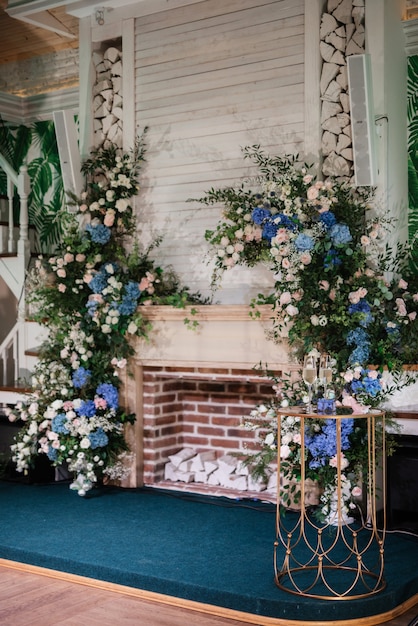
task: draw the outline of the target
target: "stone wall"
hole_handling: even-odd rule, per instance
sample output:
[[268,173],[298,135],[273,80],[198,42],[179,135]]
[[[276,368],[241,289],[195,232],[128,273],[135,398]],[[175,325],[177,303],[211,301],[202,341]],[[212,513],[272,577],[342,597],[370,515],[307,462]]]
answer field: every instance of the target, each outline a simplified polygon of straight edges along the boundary
[[322,103],[321,119],[322,137],[321,149],[324,158],[322,170],[324,176],[335,176],[351,179],[353,175],[354,161],[352,143],[350,112],[350,103],[348,91],[347,57],[354,54],[363,54],[365,50],[365,0],[327,0],[327,11],[322,15],[320,33],[320,53],[323,61],[320,85],[320,95]]
[[95,80],[92,93],[93,101],[93,116],[94,146],[99,147],[106,147],[112,144],[122,147],[123,137],[122,66],[122,40],[102,44],[101,48],[93,53],[93,62],[95,70]]

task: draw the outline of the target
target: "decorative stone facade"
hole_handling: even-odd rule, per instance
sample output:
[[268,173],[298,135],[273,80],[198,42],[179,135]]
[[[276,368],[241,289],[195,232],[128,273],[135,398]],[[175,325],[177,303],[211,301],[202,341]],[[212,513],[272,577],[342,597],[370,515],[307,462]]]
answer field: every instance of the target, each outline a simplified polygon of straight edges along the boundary
[[324,158],[322,170],[324,176],[335,176],[351,179],[353,175],[354,159],[353,155],[349,96],[348,92],[347,57],[354,54],[363,54],[365,50],[365,0],[328,0],[327,7],[327,12],[322,15],[320,33],[320,53],[323,61],[320,84],[320,94],[322,103],[321,118],[322,140],[321,150]]
[[106,147],[111,144],[122,147],[123,117],[122,86],[122,40],[104,43],[101,48],[93,53],[93,62],[96,74],[93,89],[93,116],[94,146],[99,147]]

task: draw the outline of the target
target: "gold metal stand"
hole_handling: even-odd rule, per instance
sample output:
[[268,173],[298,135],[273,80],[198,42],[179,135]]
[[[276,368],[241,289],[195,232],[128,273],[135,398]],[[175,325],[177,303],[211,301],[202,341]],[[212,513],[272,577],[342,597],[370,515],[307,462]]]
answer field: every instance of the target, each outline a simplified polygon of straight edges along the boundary
[[[276,539],[274,549],[275,581],[278,587],[293,594],[326,600],[345,600],[363,598],[381,592],[386,586],[383,576],[384,569],[385,509],[385,437],[376,437],[377,427],[384,433],[386,416],[381,412],[371,412],[366,414],[332,415],[305,414],[302,409],[287,409],[278,412],[278,494],[276,520]],[[320,523],[313,514],[312,509],[306,501],[305,485],[306,465],[305,430],[311,420],[320,418],[336,420],[337,468],[337,509],[333,523]],[[363,490],[367,492],[367,512],[363,519],[348,519],[343,510],[341,470],[341,420],[348,417],[353,418],[355,428],[357,420],[367,420],[368,453],[367,468]],[[281,442],[281,418],[289,415],[300,417],[301,450],[300,512],[288,512],[282,507],[281,466],[280,452]],[[377,523],[377,504],[381,506],[380,529]],[[377,487],[378,467],[382,475],[381,488]]]

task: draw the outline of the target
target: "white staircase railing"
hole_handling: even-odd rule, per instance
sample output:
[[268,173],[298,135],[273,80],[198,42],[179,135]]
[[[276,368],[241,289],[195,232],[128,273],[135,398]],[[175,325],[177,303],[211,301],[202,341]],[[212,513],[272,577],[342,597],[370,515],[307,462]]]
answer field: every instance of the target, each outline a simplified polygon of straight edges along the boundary
[[[5,172],[7,179],[7,207],[5,213],[1,218],[2,223],[1,228],[7,228],[7,237],[0,237],[0,275],[16,299],[17,305],[17,313],[14,326],[2,341],[0,347],[0,362],[2,370],[0,384],[15,385],[21,376],[22,366],[24,367],[26,362],[25,354],[27,349],[25,342],[25,335],[22,331],[22,322],[25,318],[26,307],[25,296],[25,280],[30,258],[30,248],[28,214],[28,199],[30,188],[30,181],[26,166],[22,165],[19,172],[15,172],[9,162],[0,154],[0,168]],[[15,188],[19,197],[20,204],[18,225],[14,225],[13,204]],[[13,382],[9,379],[13,377]]]
[[5,338],[0,345],[1,383],[2,386],[13,386],[19,377],[18,364],[19,328],[17,322]]

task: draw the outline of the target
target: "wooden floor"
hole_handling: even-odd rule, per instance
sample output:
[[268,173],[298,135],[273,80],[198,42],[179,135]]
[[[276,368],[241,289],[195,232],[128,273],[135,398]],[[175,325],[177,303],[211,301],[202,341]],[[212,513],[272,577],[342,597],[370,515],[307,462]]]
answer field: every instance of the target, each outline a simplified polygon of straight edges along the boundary
[[[318,622],[306,622],[258,617],[225,609],[200,604],[120,586],[26,565],[0,559],[0,626],[244,626],[250,624],[261,626],[313,625],[318,626],[368,626],[385,623],[390,626],[408,626],[418,613],[418,605],[402,607],[383,616],[377,621],[373,618],[354,620]],[[403,615],[395,616],[401,610]]]

